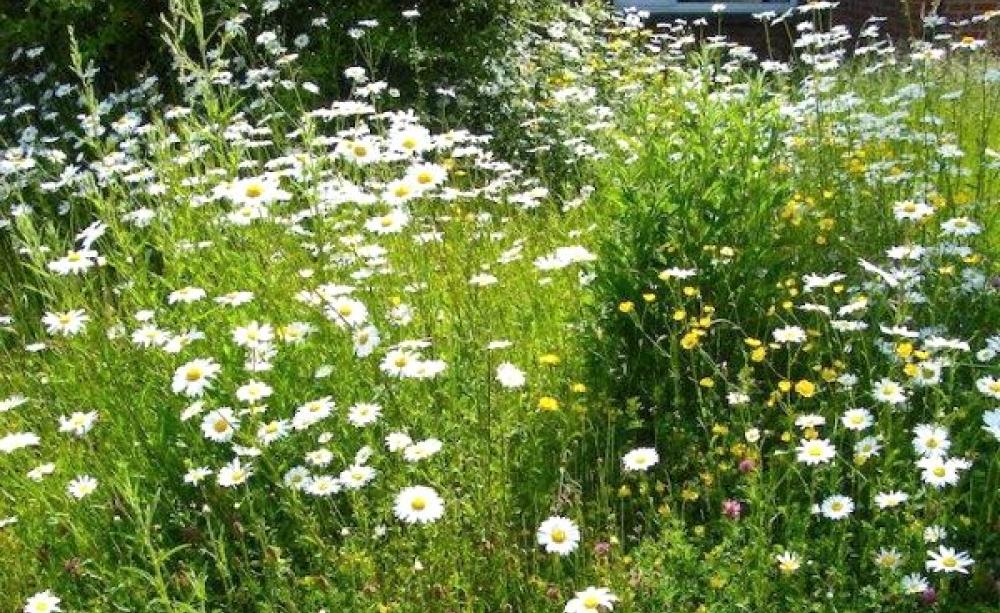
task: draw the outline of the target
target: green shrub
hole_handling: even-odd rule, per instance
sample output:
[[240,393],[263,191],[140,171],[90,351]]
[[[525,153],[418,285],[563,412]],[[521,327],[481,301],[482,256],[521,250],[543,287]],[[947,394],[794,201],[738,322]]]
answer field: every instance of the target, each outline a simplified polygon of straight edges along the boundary
[[[74,87],[38,63],[1,98],[0,221],[5,250],[0,278],[0,483],[0,609],[14,611],[56,595],[65,611],[483,612],[614,611],[908,611],[936,598],[938,611],[995,610],[998,561],[1000,342],[996,271],[1000,73],[975,41],[945,38],[906,57],[877,42],[844,64],[841,33],[824,31],[825,13],[802,28],[801,61],[788,65],[753,61],[746,50],[711,41],[695,47],[691,29],[675,24],[654,38],[633,15],[622,21],[593,8],[552,10],[553,22],[511,22],[522,36],[450,105],[435,104],[436,63],[408,56],[395,73],[392,49],[405,38],[393,16],[352,43],[326,27],[295,58],[293,21],[313,28],[310,14],[252,12],[207,36],[198,0],[184,0],[165,24],[171,77],[101,96],[83,55],[73,52]],[[329,101],[354,63],[400,75],[414,91],[395,99],[377,84]],[[497,133],[477,135],[455,127],[469,115],[497,125]],[[509,164],[485,146],[495,136],[526,165]]]
[[[528,21],[538,18],[556,3],[551,0],[419,0],[407,5],[391,0],[342,2],[338,0],[282,1],[269,11],[261,11],[266,1],[205,0],[201,5],[209,32],[245,6],[255,30],[275,29],[280,35],[307,33],[313,40],[311,52],[301,66],[308,77],[323,86],[331,96],[343,95],[347,90],[341,72],[345,67],[373,58],[378,65],[369,67],[402,91],[404,103],[415,102],[418,96],[433,96],[435,86],[450,87],[481,74],[484,61],[506,40],[518,34]],[[73,27],[83,55],[99,64],[102,89],[128,87],[140,73],[168,76],[171,57],[161,38],[160,16],[168,10],[169,0],[130,1],[126,0],[34,0],[0,7],[0,19],[6,24],[0,33],[0,55],[9,58],[17,47],[48,46],[46,59],[64,67],[69,57],[68,27]],[[363,20],[378,20],[380,27],[371,31],[363,53],[346,32]],[[402,12],[416,8],[420,17],[408,18]],[[16,62],[12,68],[31,69],[27,62]],[[324,25],[315,25],[314,19],[324,19]]]
[[[775,169],[781,162],[783,121],[778,115],[778,104],[760,79],[748,78],[748,95],[735,100],[715,99],[708,88],[683,91],[684,85],[668,78],[628,111],[636,131],[618,163],[608,165],[599,190],[616,214],[616,224],[608,231],[598,274],[601,336],[595,369],[613,374],[615,396],[637,398],[650,407],[682,407],[681,399],[697,393],[697,382],[681,377],[673,360],[681,359],[675,330],[701,317],[725,319],[737,314],[767,313],[779,291],[774,286],[786,276],[789,265],[795,267],[816,255],[801,248],[795,239],[777,231],[775,212],[792,194],[789,178]],[[683,279],[667,285],[656,279],[668,267],[698,270],[698,294],[685,295]],[[711,337],[712,349],[721,351],[720,360],[730,363],[739,353],[738,330]],[[765,320],[742,323],[745,334],[758,335]],[[699,308],[699,304],[716,309],[714,314]],[[631,302],[635,312],[621,312]]]
[[[924,527],[949,525],[949,546],[975,550],[983,562],[966,587],[949,582],[935,588],[944,607],[984,605],[996,597],[990,583],[997,569],[995,441],[981,430],[992,401],[981,393],[984,372],[992,372],[1000,310],[996,305],[996,220],[982,212],[1000,193],[995,156],[985,150],[999,139],[991,108],[1000,96],[994,62],[972,63],[962,52],[931,66],[922,55],[901,67],[859,57],[834,71],[839,60],[819,36],[808,49],[819,70],[802,63],[791,77],[746,67],[740,56],[718,48],[664,62],[662,76],[621,112],[615,162],[603,166],[595,192],[614,217],[605,233],[597,272],[591,370],[620,405],[634,407],[612,428],[623,452],[637,446],[657,448],[665,465],[654,481],[620,481],[639,533],[655,533],[665,513],[678,521],[662,545],[644,545],[650,568],[664,567],[665,580],[649,610],[704,604],[711,611],[742,610],[760,601],[815,602],[813,610],[906,610],[915,597],[897,600],[901,571],[924,572]],[[929,423],[947,434],[952,453],[970,462],[969,474],[946,491],[930,485],[913,464],[922,461],[912,442]],[[811,561],[801,591],[775,585],[777,552],[787,550]],[[858,507],[847,528],[813,510],[841,493]],[[868,440],[841,423],[848,411],[867,406],[873,417]],[[876,508],[875,496],[890,491],[908,492],[907,510],[894,515]],[[816,439],[836,455],[812,468],[799,456]],[[873,559],[883,547],[900,555],[901,567],[884,576]],[[728,501],[740,502],[748,515],[734,532],[720,511]],[[702,530],[695,543],[670,552],[679,531]],[[890,404],[880,390],[899,385],[906,403]],[[705,589],[716,571],[730,588]],[[919,221],[907,219],[913,209],[922,210]]]

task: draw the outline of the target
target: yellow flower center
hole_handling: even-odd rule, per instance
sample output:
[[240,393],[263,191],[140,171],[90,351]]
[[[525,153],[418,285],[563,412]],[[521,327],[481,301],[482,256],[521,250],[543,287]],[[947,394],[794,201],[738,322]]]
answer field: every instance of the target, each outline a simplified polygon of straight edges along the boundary
[[424,497],[420,496],[412,498],[411,504],[411,508],[416,511],[421,511],[425,509],[427,505],[427,502]]
[[245,192],[245,196],[249,198],[257,198],[263,195],[264,191],[263,186],[258,183],[252,183],[246,187]]
[[229,426],[228,422],[224,419],[219,418],[213,425],[213,430],[218,433],[223,433],[229,430]]
[[562,529],[557,528],[551,532],[550,536],[552,541],[556,543],[561,543],[565,542],[567,537],[566,532]]
[[192,382],[197,381],[202,378],[203,373],[198,367],[192,367],[187,370],[185,374],[185,378],[188,382]]
[[942,478],[946,475],[946,471],[944,467],[936,467],[932,470],[933,474],[937,477]]
[[599,598],[593,595],[589,595],[582,600],[583,606],[589,609],[596,609],[600,603]]

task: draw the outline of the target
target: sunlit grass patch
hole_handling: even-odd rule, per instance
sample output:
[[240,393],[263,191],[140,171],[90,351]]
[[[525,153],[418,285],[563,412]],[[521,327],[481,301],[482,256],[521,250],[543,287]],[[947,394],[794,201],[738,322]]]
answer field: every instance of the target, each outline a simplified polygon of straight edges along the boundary
[[[843,611],[988,608],[996,599],[1000,346],[995,215],[1000,167],[995,120],[1000,74],[980,44],[952,36],[899,51],[881,36],[865,34],[846,58],[847,36],[818,4],[805,7],[793,62],[759,61],[744,47],[694,37],[701,26],[671,25],[653,33],[635,13],[614,17],[597,7],[567,8],[498,52],[486,81],[457,86],[455,108],[403,108],[369,65],[336,67],[353,89],[348,99],[319,101],[302,76],[286,34],[237,17],[205,40],[197,2],[176,2],[163,27],[177,60],[168,103],[155,80],[111,97],[98,93],[84,57],[72,57],[79,84],[62,86],[39,76],[37,105],[11,96],[0,169],[6,198],[0,426],[0,556],[0,608],[7,610],[513,611],[816,610]],[[350,32],[368,56],[377,24],[363,22]],[[483,135],[459,126],[472,115],[498,124]]]

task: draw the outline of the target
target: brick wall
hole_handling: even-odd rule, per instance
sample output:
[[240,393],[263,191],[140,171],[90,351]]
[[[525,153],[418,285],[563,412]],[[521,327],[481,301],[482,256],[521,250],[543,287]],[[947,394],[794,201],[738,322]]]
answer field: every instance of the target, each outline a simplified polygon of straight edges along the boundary
[[[834,11],[835,20],[849,26],[854,33],[871,16],[880,16],[888,19],[885,25],[886,31],[894,37],[903,38],[921,33],[921,18],[937,7],[937,14],[947,18],[952,22],[964,20],[991,10],[1000,9],[1000,0],[841,0],[839,8]],[[982,34],[982,31],[973,29],[972,34]]]
[[[728,18],[724,22],[723,32],[728,40],[751,47],[764,57],[767,56],[768,46],[764,26],[758,21],[745,18],[736,19]],[[783,30],[772,30],[770,50],[775,57],[783,59],[789,55],[790,43],[786,34]]]
[[[923,15],[930,13],[936,6],[938,15],[945,17],[952,22],[965,20],[992,10],[1000,10],[1000,0],[840,0],[840,4],[833,12],[834,22],[848,26],[853,35],[857,35],[864,23],[873,15],[886,18],[880,29],[898,42],[921,34]],[[730,40],[749,46],[762,53],[766,50],[763,25],[747,16],[728,15],[723,18],[723,31]],[[789,42],[785,30],[781,27],[772,31],[772,49],[776,57],[786,57],[789,50]],[[982,38],[985,34],[982,24],[963,28],[962,32]],[[1000,36],[997,31],[1000,20],[993,20],[994,34],[992,38],[995,45],[1000,43]],[[706,34],[715,34],[715,16],[707,19],[712,25],[706,29]],[[669,21],[669,16],[653,21]]]
[[[839,7],[833,13],[835,21],[848,26],[853,33],[857,33],[863,23],[870,17],[875,16],[884,17],[888,20],[883,27],[892,37],[898,37],[905,34],[908,30],[909,25],[904,10],[904,3],[899,0],[842,0]],[[921,0],[910,2],[911,6]],[[913,17],[914,22],[920,17]]]

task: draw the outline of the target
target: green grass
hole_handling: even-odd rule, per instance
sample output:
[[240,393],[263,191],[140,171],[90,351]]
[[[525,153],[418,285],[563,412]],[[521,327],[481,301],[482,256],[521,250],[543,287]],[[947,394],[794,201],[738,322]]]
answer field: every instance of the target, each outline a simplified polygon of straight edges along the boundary
[[[2,398],[24,396],[27,402],[0,413],[0,434],[34,432],[41,442],[0,454],[0,518],[17,518],[0,529],[0,610],[21,610],[32,595],[51,589],[66,611],[561,611],[588,585],[612,589],[616,611],[909,611],[924,607],[930,591],[905,591],[903,575],[923,574],[940,611],[988,610],[997,603],[998,440],[982,427],[996,401],[976,387],[997,373],[997,357],[982,352],[1000,329],[996,287],[998,142],[996,62],[986,52],[960,50],[929,64],[905,57],[880,67],[867,55],[826,73],[799,61],[786,76],[708,46],[675,53],[670,44],[591,8],[572,9],[499,55],[490,82],[463,87],[454,115],[316,117],[298,83],[295,61],[278,62],[240,37],[224,40],[228,50],[275,69],[272,89],[212,84],[213,58],[187,54],[198,13],[177,13],[172,41],[189,96],[181,115],[145,90],[103,105],[76,57],[81,106],[62,115],[99,114],[109,131],[56,141],[28,154],[37,164],[4,174],[7,200],[33,209],[10,218],[5,240]],[[408,145],[397,130],[425,124],[437,135],[463,122],[462,110],[496,121],[496,152],[474,139],[364,164],[344,158],[345,145],[361,140],[381,152]],[[923,482],[912,438],[921,423],[945,427],[949,457],[969,460],[956,484],[937,489]],[[293,466],[335,477],[354,464],[375,469],[371,482],[324,498],[283,484]],[[364,305],[382,341],[369,356],[357,356],[349,312],[325,313],[343,291]],[[410,524],[393,510],[397,495],[411,486],[431,486],[444,501],[442,517]],[[331,417],[267,444],[261,437],[271,420],[292,420],[300,405],[326,396],[337,405]],[[102,260],[81,274],[60,275],[49,266],[74,248],[75,235],[96,220],[106,227],[91,246]],[[944,528],[943,543],[975,558],[968,575],[927,571],[927,527]],[[916,243],[931,251],[913,264],[921,276],[904,289],[858,260],[889,270],[886,249]],[[536,531],[549,516],[567,517],[581,530],[580,544],[563,557],[539,547]],[[199,399],[172,389],[178,368],[207,357],[222,368]],[[234,336],[251,322],[273,326],[267,369],[247,369],[248,349]],[[447,365],[434,377],[396,376],[391,348],[409,341],[422,359]],[[441,185],[399,204],[393,181],[419,171],[421,162],[446,176]],[[440,452],[415,462],[387,448],[386,437],[397,432],[442,442]],[[231,406],[241,421],[230,441],[214,442],[201,429],[206,413]],[[229,214],[275,188],[288,192],[261,219],[239,226]],[[90,317],[80,334],[47,333],[42,316],[75,309]],[[197,331],[175,347],[141,347],[132,334],[152,324],[171,336]],[[849,495],[856,508],[845,520],[829,520],[811,509],[834,494]],[[815,466],[795,459],[802,439],[829,441],[833,456]],[[254,471],[241,486],[219,485],[218,472],[237,455]],[[894,218],[894,205],[909,198],[929,203],[931,213],[919,224]],[[96,410],[94,428],[80,436],[60,431],[60,416]],[[661,460],[646,471],[629,471],[622,457],[642,446],[656,449]],[[979,234],[949,239],[941,229],[961,215],[982,225]],[[354,425],[349,410],[355,403],[378,403],[382,415],[369,426]],[[874,422],[858,433],[840,422],[845,410],[869,407]],[[908,398],[899,406],[877,399],[883,378],[898,382]],[[81,150],[85,176],[53,187],[68,160]],[[77,501],[66,488],[80,474],[96,478],[97,490]],[[507,362],[525,373],[523,387],[505,387],[496,370]],[[876,495],[899,489],[910,497],[895,510],[879,510]],[[262,401],[240,399],[253,380],[272,388]],[[192,286],[207,295],[191,303],[171,301],[170,294]],[[29,112],[12,119],[13,139],[40,118]],[[213,299],[240,290],[254,298],[233,308]],[[775,330],[800,326],[803,342],[779,343]],[[878,434],[881,452],[860,453],[858,439]],[[290,323],[309,327],[300,343],[281,338]],[[396,209],[409,215],[397,232],[383,216]],[[921,386],[921,370],[941,367],[941,380]],[[877,564],[880,549],[897,553],[898,567]],[[807,289],[807,274],[841,276]],[[793,553],[801,567],[780,569],[781,553]],[[200,484],[184,482],[197,466],[209,469]],[[662,276],[671,267],[696,271],[686,279]],[[27,473],[46,462],[53,473],[36,480]],[[330,451],[326,465],[308,464],[318,449]],[[127,110],[138,113],[131,131],[119,120]],[[851,332],[833,319],[866,323]],[[908,339],[890,327],[924,331]]]

